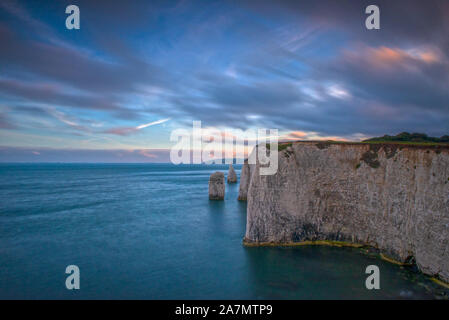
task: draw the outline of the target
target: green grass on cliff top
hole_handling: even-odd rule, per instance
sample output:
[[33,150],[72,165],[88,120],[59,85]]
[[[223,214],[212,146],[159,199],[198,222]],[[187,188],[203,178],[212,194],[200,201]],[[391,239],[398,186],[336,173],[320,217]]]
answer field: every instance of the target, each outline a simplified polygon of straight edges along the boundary
[[429,144],[434,145],[449,144],[449,135],[445,135],[440,137],[432,137],[427,135],[423,133],[413,133],[403,132],[393,136],[385,135],[381,137],[376,137],[364,140],[361,142],[368,143],[388,143],[390,142],[406,144],[425,145]]
[[[442,146],[444,147],[449,146],[449,136],[445,135],[439,138],[437,137],[430,137],[425,134],[421,133],[413,133],[403,132],[395,136],[385,135],[381,137],[376,137],[357,142],[345,141],[326,140],[316,141],[293,141],[296,142],[314,142],[325,145],[326,144],[394,144],[416,146]],[[292,144],[294,142],[279,142],[279,150],[283,150]]]
[[430,146],[449,146],[449,142],[424,142],[404,141],[393,141],[383,140],[379,140],[377,141],[363,141],[359,143],[364,144],[396,144],[411,145]]
[[[371,144],[369,145],[378,144],[403,145],[408,146],[440,148],[449,148],[449,136],[445,135],[439,138],[437,137],[431,137],[421,133],[413,133],[403,132],[395,136],[385,135],[381,137],[376,137],[368,139],[361,141],[346,141],[324,140],[314,141],[308,140],[286,141],[280,141],[278,145],[278,151],[281,151],[292,145],[294,143],[299,143],[303,142],[308,143],[316,143],[317,145],[325,147],[326,145],[333,144]],[[269,149],[269,144],[267,144],[267,149]]]
[[[396,144],[405,145],[428,146],[449,146],[449,143],[441,142],[424,142],[402,141],[385,141],[381,140],[375,141],[346,141],[324,140],[319,140],[315,141],[307,140],[297,140],[299,141],[285,142],[279,142],[279,148],[284,149],[296,142],[320,143],[325,144]],[[266,146],[269,147],[269,145]]]

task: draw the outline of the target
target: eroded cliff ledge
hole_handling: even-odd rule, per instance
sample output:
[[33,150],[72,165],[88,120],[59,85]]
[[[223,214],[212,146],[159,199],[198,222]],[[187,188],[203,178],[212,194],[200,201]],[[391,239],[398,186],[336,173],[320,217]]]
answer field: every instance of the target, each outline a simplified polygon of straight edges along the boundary
[[411,145],[305,142],[296,142],[279,152],[279,168],[277,174],[270,176],[259,176],[259,163],[252,169],[248,191],[247,227],[244,242],[254,244],[287,244],[309,241],[332,240],[372,246],[381,250],[384,254],[401,262],[415,262],[422,272],[449,282],[449,148],[444,146],[417,146]]

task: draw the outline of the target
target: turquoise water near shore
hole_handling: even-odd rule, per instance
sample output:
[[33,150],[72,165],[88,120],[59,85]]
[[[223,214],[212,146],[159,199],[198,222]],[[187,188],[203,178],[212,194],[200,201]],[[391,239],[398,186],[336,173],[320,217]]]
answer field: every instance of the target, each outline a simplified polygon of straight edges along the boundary
[[[432,283],[427,277],[381,260],[358,249],[313,246],[289,248],[246,248],[241,245],[246,223],[246,202],[237,202],[238,184],[227,185],[225,201],[208,201],[208,177],[215,170],[226,172],[227,166],[152,164],[0,164],[0,299],[262,299],[430,299],[441,296],[448,291]],[[69,291],[65,287],[65,267],[72,264],[79,266],[81,273],[81,289]],[[365,286],[365,267],[371,264],[379,266],[381,274],[381,290],[367,290]]]

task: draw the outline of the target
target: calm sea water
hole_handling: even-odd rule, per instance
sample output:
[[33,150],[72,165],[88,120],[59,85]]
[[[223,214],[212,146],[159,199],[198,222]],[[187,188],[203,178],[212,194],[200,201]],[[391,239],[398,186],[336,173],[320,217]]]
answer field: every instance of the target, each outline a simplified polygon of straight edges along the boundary
[[[215,170],[227,171],[225,166],[177,166],[166,164],[1,164],[0,169],[0,298],[115,299],[269,299],[422,298],[433,298],[444,292],[425,277],[388,263],[357,249],[322,247],[274,248],[246,248],[242,246],[246,220],[246,203],[237,201],[238,185],[227,185],[225,202],[208,201],[208,177]],[[371,264],[379,265],[381,272],[381,290],[365,290],[365,267]],[[69,291],[65,287],[65,267],[72,264],[79,266],[81,273],[81,289]]]

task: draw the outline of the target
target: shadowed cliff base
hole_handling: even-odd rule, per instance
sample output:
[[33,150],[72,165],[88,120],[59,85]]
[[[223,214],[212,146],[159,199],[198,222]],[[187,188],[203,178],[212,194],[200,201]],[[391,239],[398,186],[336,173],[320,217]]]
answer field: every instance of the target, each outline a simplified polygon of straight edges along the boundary
[[422,274],[435,283],[445,288],[449,289],[449,283],[437,277],[426,275],[420,271],[415,263],[410,263],[398,261],[384,253],[382,253],[380,249],[366,244],[356,243],[343,241],[321,240],[311,240],[296,242],[259,242],[250,240],[244,237],[242,242],[244,247],[250,248],[253,247],[292,247],[315,246],[323,246],[360,249],[362,253],[368,253],[372,256],[374,255],[378,258],[389,263],[403,267],[407,267],[411,271],[416,273],[417,272]]

